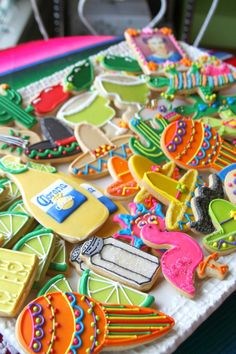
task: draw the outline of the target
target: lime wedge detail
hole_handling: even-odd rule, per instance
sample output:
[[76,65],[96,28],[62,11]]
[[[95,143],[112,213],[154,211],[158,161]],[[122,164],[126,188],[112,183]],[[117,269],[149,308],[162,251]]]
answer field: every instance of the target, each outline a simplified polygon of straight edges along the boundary
[[72,290],[69,283],[63,274],[59,274],[49,280],[42,288],[37,295],[37,297],[50,293],[57,292],[71,292]]
[[29,220],[29,216],[27,214],[7,211],[8,212],[1,212],[0,215],[0,234],[3,236],[4,240],[2,247],[6,248],[10,248],[15,242],[17,242],[20,236],[26,232],[24,231],[28,229],[28,228],[27,224]]
[[79,291],[80,293],[91,297],[95,300],[104,303],[130,305],[140,306],[144,307],[148,307],[152,304],[154,300],[153,296],[131,288],[97,274],[87,268],[83,273],[79,285]]

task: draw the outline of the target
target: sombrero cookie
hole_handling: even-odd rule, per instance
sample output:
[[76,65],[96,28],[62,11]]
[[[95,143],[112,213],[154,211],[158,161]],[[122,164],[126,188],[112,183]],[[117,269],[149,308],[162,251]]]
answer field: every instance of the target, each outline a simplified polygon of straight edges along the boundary
[[73,354],[98,353],[104,348],[120,350],[129,348],[154,340],[168,332],[174,325],[174,320],[165,314],[152,309],[134,306],[118,305],[104,305],[102,306],[91,298],[77,293],[65,293],[57,292],[39,297],[27,305],[18,318],[16,328],[16,335],[24,351],[31,354],[37,353],[44,354],[42,353]]

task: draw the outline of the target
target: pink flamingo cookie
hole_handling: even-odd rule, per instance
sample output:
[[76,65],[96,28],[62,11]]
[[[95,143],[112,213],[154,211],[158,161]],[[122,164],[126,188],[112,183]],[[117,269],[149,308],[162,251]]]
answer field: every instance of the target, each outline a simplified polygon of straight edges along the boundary
[[114,216],[113,220],[119,223],[122,228],[123,229],[113,235],[114,238],[121,239],[128,242],[133,246],[140,249],[145,248],[146,246],[141,239],[140,235],[142,228],[146,225],[157,225],[161,231],[165,231],[165,223],[164,216],[161,209],[161,205],[155,202],[152,208],[148,209],[143,204],[139,203],[130,203],[129,206],[130,214],[118,214]]
[[195,272],[199,264],[204,258],[202,250],[197,242],[185,233],[179,232],[170,232],[164,231],[157,225],[146,224],[141,231],[141,238],[146,245],[157,249],[169,249],[162,255],[161,262],[162,272],[164,276],[168,281],[185,295],[192,298],[195,294],[195,287],[194,280]]

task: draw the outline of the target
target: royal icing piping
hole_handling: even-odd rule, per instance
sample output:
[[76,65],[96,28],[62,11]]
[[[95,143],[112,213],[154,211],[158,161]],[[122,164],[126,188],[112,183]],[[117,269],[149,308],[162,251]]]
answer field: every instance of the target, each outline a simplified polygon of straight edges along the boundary
[[80,63],[74,66],[70,73],[66,76],[64,84],[64,89],[67,91],[81,91],[89,89],[93,82],[94,78],[94,71],[93,66],[90,60],[85,60]]
[[203,257],[203,253],[197,241],[194,240],[186,234],[178,232],[170,232],[162,231],[157,224],[151,225],[146,224],[142,229],[141,234],[142,240],[152,247],[162,249],[168,248],[161,257],[161,265],[163,274],[167,280],[171,282],[176,288],[188,296],[193,297],[195,294],[194,275],[197,268]]
[[142,71],[137,61],[134,59],[128,56],[118,56],[109,54],[102,58],[101,62],[104,67],[109,70],[116,71],[121,71],[133,73],[141,73]]
[[204,258],[204,259],[199,265],[197,269],[198,278],[203,279],[207,277],[214,277],[220,279],[224,279],[228,272],[229,268],[227,264],[223,264],[218,262],[215,261],[217,261],[219,257],[218,253],[212,253],[212,254]]

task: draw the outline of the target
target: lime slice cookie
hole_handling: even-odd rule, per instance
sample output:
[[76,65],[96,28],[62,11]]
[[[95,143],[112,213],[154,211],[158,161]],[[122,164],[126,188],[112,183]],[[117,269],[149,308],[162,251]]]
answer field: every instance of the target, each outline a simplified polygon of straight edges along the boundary
[[22,199],[15,201],[9,208],[8,211],[17,212],[23,213],[29,215],[30,217],[30,215],[25,207],[25,206]]
[[29,231],[30,225],[30,219],[28,215],[23,213],[19,213],[7,211],[8,212],[1,212],[0,215],[0,235],[2,235],[4,240],[2,247],[6,248],[10,248],[17,242],[19,238],[27,232]]
[[0,180],[0,187],[6,188],[8,192],[5,197],[1,200],[0,205],[0,210],[4,210],[8,209],[10,205],[21,197],[21,194],[18,187],[17,186],[14,182],[7,178],[3,178],[5,179]]
[[39,171],[44,172],[53,173],[57,172],[57,169],[53,166],[52,166],[49,164],[41,164],[30,161],[26,163],[26,166],[30,169],[38,170]]
[[55,292],[64,292],[62,293],[68,292],[72,292],[71,286],[65,276],[61,274],[59,274],[49,280],[42,288],[37,295],[37,297],[47,294]]
[[68,268],[67,263],[67,257],[66,246],[65,241],[57,236],[55,238],[55,244],[54,251],[49,267],[49,269],[57,272],[66,272],[67,268]]
[[92,271],[86,268],[83,273],[79,285],[79,291],[80,293],[91,297],[95,300],[104,303],[130,305],[140,306],[145,307],[149,307],[153,302],[155,298],[151,295],[144,293],[121,284],[117,282],[99,275]]
[[39,259],[39,263],[35,280],[34,287],[38,288],[44,279],[50,263],[53,253],[54,249],[55,239],[54,235],[50,229],[43,229],[41,230],[32,232],[23,237],[20,241],[19,240],[13,249],[22,252],[31,254],[35,254]]
[[27,171],[27,169],[26,165],[21,163],[20,160],[20,158],[15,156],[9,155],[5,155],[7,156],[2,157],[0,163],[1,167],[4,171],[16,173],[21,173],[25,171]]

